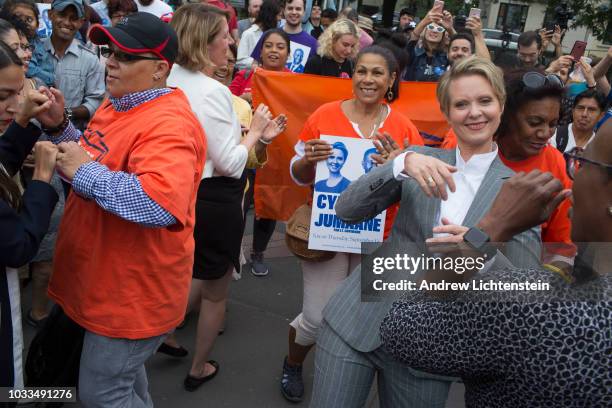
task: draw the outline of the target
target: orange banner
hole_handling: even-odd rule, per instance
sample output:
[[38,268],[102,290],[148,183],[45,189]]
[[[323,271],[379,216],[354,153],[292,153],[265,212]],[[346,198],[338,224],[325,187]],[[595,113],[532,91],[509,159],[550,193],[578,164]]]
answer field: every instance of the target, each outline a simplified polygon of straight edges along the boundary
[[[276,72],[259,69],[255,73],[253,79],[253,94],[254,106],[263,103],[269,106],[274,115],[285,113],[288,118],[288,129],[268,147],[268,161],[264,168],[257,170],[257,177],[255,187],[255,208],[257,216],[267,218],[285,221],[292,215],[296,208],[305,203],[311,192],[310,188],[298,187],[292,180],[289,173],[289,163],[294,154],[294,148],[299,134],[308,117],[322,104],[333,101],[352,98],[352,87],[351,80],[338,78],[283,72]],[[435,94],[436,83],[403,82],[400,86],[400,96],[392,105],[412,121],[424,137],[425,144],[436,146],[440,144],[449,127],[440,110]]]

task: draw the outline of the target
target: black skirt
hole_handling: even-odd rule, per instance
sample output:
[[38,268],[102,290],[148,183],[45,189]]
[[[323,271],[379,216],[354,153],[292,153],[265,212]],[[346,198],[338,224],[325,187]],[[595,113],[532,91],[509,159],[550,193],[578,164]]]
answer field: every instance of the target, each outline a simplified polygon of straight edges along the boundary
[[244,171],[240,179],[220,176],[202,179],[199,187],[196,204],[196,221],[194,230],[195,250],[193,273],[193,278],[203,280],[213,280],[222,278],[228,271],[231,265],[240,272],[240,250],[244,227],[244,219],[242,209],[242,202],[247,179]]

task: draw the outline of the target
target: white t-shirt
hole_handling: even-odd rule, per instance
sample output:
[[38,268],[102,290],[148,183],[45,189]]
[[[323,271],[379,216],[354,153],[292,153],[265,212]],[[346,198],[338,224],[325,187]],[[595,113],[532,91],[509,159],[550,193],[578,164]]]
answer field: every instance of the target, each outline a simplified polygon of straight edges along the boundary
[[[573,127],[571,123],[568,126],[568,141],[566,146],[564,152],[568,152],[573,149],[576,145],[575,136],[574,138],[573,131]],[[556,130],[555,132],[550,140],[550,144],[557,148],[556,137],[557,135]],[[593,134],[589,139],[585,145],[584,148],[589,144],[595,134],[594,132]]]
[[136,2],[139,12],[147,12],[153,14],[159,18],[173,11],[171,7],[167,4],[160,0],[154,0],[150,5],[146,6],[142,5],[138,0]]

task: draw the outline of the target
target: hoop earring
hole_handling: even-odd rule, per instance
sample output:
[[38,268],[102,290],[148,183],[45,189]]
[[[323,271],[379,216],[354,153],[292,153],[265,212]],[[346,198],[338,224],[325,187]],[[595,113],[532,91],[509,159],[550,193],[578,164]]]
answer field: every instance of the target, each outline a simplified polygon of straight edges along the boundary
[[386,95],[386,97],[387,101],[391,102],[393,100],[394,96],[394,94],[390,86],[389,89]]

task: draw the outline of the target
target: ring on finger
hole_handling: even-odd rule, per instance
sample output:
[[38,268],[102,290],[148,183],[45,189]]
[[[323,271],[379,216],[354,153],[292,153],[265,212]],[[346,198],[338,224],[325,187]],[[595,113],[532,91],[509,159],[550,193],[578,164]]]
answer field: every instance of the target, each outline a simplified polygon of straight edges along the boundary
[[428,185],[432,187],[436,185],[436,184],[433,178],[431,176],[427,178],[427,181]]
[[311,146],[312,154],[315,154],[315,146],[313,145]]

